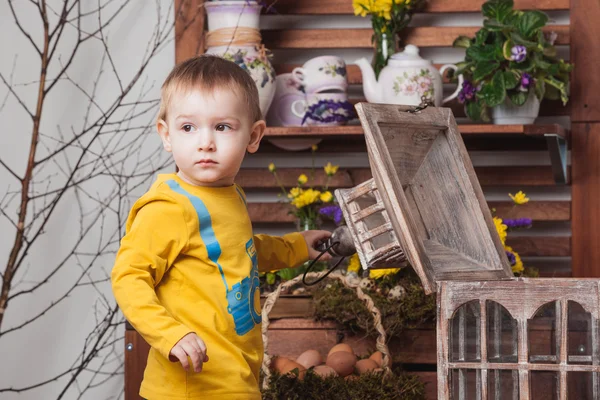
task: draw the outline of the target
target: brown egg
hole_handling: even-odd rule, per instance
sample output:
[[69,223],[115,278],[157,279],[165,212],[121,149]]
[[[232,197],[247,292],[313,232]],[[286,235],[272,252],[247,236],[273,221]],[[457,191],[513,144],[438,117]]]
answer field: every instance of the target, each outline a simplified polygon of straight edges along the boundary
[[335,370],[340,376],[344,377],[351,374],[354,370],[354,367],[356,363],[356,357],[354,354],[344,351],[335,352],[328,356],[326,364]]
[[363,360],[359,360],[356,364],[356,370],[357,370],[359,374],[361,374],[372,371],[378,368],[380,368],[379,367],[375,361],[370,359],[361,359]]
[[375,352],[368,358],[374,361],[378,364],[378,367],[381,367],[383,362],[383,354],[379,351],[377,351]]
[[291,361],[293,361],[288,358],[284,357],[277,357],[272,361],[271,365],[271,369],[272,369],[281,373],[281,371],[284,367],[286,365]]
[[328,356],[336,352],[342,351],[354,354],[353,350],[349,345],[344,343],[340,343],[332,347],[328,354]]
[[322,377],[325,377],[330,375],[337,376],[338,376],[337,372],[332,368],[326,365],[319,365],[315,367],[314,367],[313,371],[318,375]]
[[295,361],[300,364],[307,369],[312,367],[317,366],[323,363],[323,360],[320,353],[316,350],[307,350],[299,356]]
[[301,365],[294,361],[290,360],[289,362],[285,364],[281,370],[279,371],[281,375],[284,375],[289,373],[293,370],[297,368],[299,373],[298,376],[301,379],[303,379],[305,374],[306,374],[306,369]]

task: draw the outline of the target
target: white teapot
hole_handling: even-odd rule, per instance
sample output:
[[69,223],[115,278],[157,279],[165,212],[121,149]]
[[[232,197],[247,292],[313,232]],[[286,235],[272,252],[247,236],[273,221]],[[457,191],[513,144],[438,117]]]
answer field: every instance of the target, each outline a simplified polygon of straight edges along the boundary
[[376,79],[373,68],[365,57],[354,61],[361,69],[363,81],[363,90],[367,101],[373,103],[381,103],[411,105],[420,105],[423,98],[438,107],[447,102],[457,97],[462,88],[463,76],[459,74],[458,81],[458,86],[454,93],[446,98],[442,99],[443,93],[442,76],[447,69],[457,70],[456,65],[450,64],[442,66],[439,71],[433,66],[431,62],[420,57],[418,47],[411,45],[407,45],[404,50],[391,56],[386,67],[380,72],[379,80]]

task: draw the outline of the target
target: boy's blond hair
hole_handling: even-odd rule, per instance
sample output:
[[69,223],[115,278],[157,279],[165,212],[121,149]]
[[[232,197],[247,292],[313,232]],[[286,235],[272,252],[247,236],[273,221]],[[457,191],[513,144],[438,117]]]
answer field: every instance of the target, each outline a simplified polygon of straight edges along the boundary
[[192,89],[211,91],[218,88],[225,88],[236,91],[245,99],[252,123],[263,119],[260,107],[258,90],[255,83],[249,74],[235,63],[217,56],[205,54],[191,58],[175,66],[163,84],[161,91],[161,99],[158,119],[166,121],[168,107],[173,93],[179,90],[188,91]]

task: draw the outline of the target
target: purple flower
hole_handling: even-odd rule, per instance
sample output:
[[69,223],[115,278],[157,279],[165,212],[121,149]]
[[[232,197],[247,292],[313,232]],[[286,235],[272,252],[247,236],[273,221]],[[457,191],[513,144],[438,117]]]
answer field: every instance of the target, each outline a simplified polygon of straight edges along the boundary
[[532,219],[528,218],[519,218],[517,219],[503,219],[503,223],[510,229],[513,229],[528,228],[532,226]]
[[519,63],[524,62],[527,54],[527,50],[525,46],[520,45],[516,45],[512,47],[511,52],[511,60]]
[[516,263],[516,259],[515,255],[511,252],[510,251],[506,251],[506,254],[509,260],[511,266],[515,265]]
[[524,72],[521,77],[521,86],[526,89],[530,87],[533,82],[533,79],[531,75],[525,72]]
[[458,99],[460,103],[465,103],[475,98],[475,93],[479,90],[473,86],[472,83],[467,80],[466,79],[463,83],[462,88],[458,95]]
[[338,225],[342,222],[343,214],[341,208],[337,205],[330,205],[332,206],[327,206],[320,209],[319,212],[322,216],[323,215],[327,216],[333,219],[336,225]]

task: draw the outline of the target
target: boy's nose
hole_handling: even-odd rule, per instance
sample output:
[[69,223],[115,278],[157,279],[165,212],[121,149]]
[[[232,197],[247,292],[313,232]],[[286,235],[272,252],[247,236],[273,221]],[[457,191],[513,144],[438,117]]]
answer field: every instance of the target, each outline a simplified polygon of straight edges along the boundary
[[210,133],[205,133],[203,132],[199,137],[198,143],[197,146],[198,151],[214,151],[216,146],[215,145],[214,136]]

